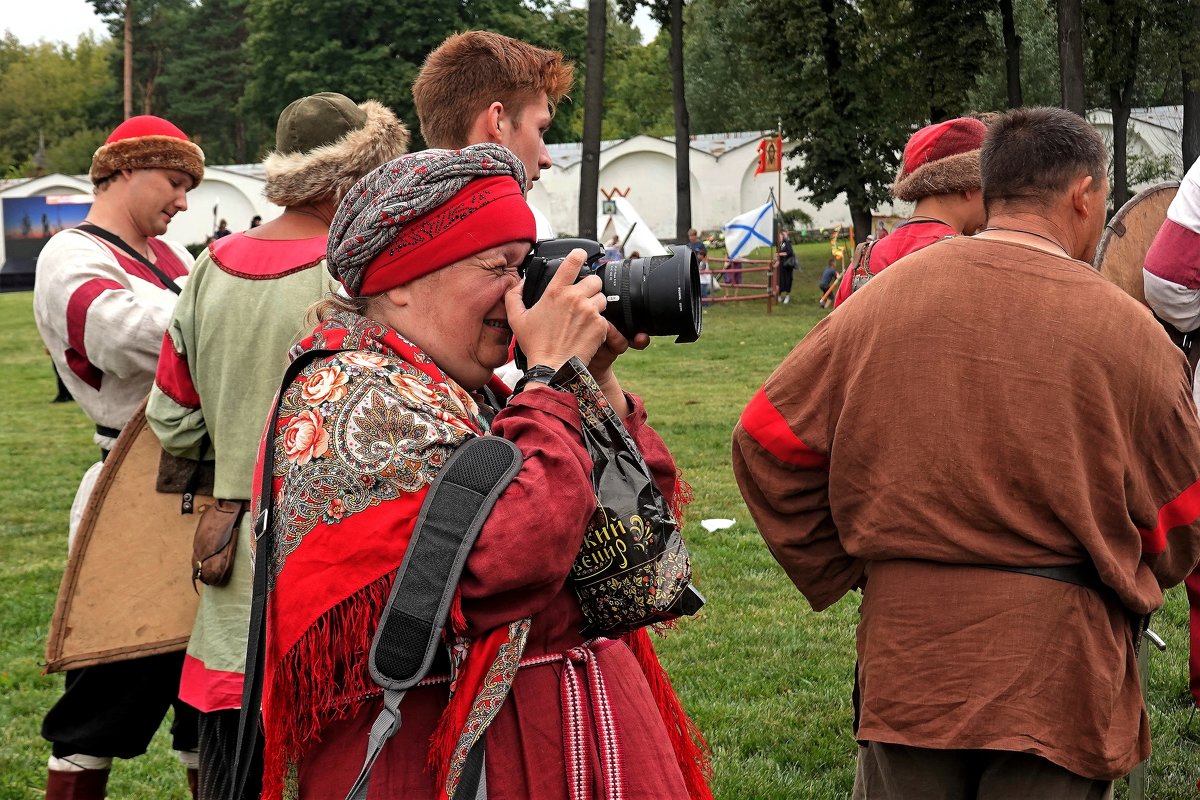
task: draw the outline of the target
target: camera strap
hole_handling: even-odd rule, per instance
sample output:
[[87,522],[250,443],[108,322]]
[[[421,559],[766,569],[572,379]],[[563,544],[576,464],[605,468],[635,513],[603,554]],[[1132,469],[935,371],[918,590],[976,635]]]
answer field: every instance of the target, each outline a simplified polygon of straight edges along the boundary
[[[373,680],[384,689],[384,705],[371,728],[364,765],[346,800],[366,800],[373,766],[385,745],[401,725],[399,706],[406,692],[425,677],[433,663],[467,556],[499,495],[510,484],[523,463],[520,451],[513,443],[499,437],[485,436],[469,440],[455,450],[435,479],[424,502],[375,635],[370,653],[369,668]],[[470,751],[454,796],[461,798],[486,797],[483,764],[485,740],[481,736]]]
[[[371,729],[365,763],[348,797],[358,800],[366,798],[372,767],[386,742],[400,727],[399,705],[407,690],[423,679],[431,666],[467,556],[495,502],[520,469],[522,461],[518,447],[499,437],[481,436],[464,443],[451,456],[429,489],[372,644],[369,667],[373,679],[385,690],[384,707]],[[257,543],[241,711],[230,800],[242,800],[260,730],[269,575],[274,558],[274,541],[270,531],[275,455],[273,435],[278,423],[281,395],[307,365],[344,350],[307,351],[288,366],[267,429],[268,442],[264,450],[255,533]],[[467,757],[456,797],[468,800],[484,796],[484,740],[482,735]]]

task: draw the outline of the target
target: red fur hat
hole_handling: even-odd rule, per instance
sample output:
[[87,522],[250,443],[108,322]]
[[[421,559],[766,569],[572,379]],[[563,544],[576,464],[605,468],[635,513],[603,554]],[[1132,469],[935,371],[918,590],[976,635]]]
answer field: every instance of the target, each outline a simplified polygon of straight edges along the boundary
[[204,155],[200,147],[194,143],[175,125],[157,116],[146,115],[133,117],[118,125],[102,146],[94,154],[89,176],[96,186],[122,169],[145,169],[150,168],[173,169],[184,172],[193,178],[193,188],[200,183],[204,174]]
[[901,167],[892,189],[893,196],[902,201],[916,201],[927,196],[952,193],[980,188],[980,152],[987,129],[985,124],[975,118],[959,118],[924,127],[912,136],[905,148]]

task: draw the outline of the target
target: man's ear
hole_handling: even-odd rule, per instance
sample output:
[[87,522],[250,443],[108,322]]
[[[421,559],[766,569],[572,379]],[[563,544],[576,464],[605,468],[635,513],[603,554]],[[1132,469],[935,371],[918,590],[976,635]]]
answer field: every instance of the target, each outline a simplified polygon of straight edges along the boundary
[[503,131],[508,119],[503,104],[496,100],[477,115],[468,132],[468,142],[463,143],[464,147],[467,144],[491,143],[502,144]]
[[504,126],[510,123],[503,104],[499,101],[495,101],[488,106],[485,112],[485,134],[489,141],[498,144],[502,142],[504,134]]
[[1092,213],[1090,201],[1094,186],[1094,180],[1092,176],[1086,174],[1072,181],[1070,196],[1073,208],[1083,219],[1087,219]]

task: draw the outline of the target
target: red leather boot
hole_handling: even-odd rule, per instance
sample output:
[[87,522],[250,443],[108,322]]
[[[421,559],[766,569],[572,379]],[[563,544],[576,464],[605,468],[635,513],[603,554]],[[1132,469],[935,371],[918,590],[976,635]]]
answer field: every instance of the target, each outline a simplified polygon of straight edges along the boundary
[[105,791],[109,774],[109,769],[94,770],[87,769],[73,772],[49,770],[45,795],[45,800],[105,800]]

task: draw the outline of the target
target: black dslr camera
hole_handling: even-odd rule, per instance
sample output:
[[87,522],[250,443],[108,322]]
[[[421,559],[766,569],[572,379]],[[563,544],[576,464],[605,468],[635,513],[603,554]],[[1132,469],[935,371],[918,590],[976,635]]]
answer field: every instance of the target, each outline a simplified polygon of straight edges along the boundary
[[556,239],[537,242],[521,266],[520,273],[524,278],[523,300],[527,308],[537,302],[567,255],[574,249],[584,249],[587,258],[580,270],[579,279],[595,274],[603,280],[603,292],[608,302],[603,315],[629,340],[638,332],[653,335],[676,335],[676,343],[695,342],[701,333],[702,313],[698,262],[694,252],[682,245],[670,246],[670,254],[601,263],[606,252],[599,242],[582,239]]

